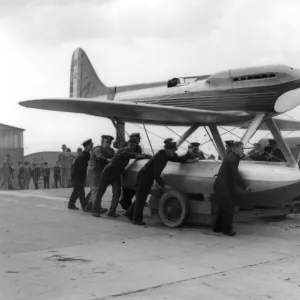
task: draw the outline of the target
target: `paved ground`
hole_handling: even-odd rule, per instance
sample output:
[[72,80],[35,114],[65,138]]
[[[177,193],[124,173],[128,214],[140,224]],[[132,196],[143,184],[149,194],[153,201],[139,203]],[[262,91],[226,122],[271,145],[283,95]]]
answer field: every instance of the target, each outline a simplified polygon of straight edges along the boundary
[[70,190],[38,191],[40,192],[0,191],[0,300],[36,299],[66,299],[70,300],[121,299],[143,300],[148,299],[189,299],[227,300],[232,299],[299,299],[300,287],[300,218],[294,215],[282,222],[267,223],[260,221],[235,225],[239,235],[233,238],[212,233],[208,228],[187,227],[180,229],[171,229],[161,226],[160,221],[147,219],[148,227],[133,226],[123,216],[116,220],[105,216],[98,219],[80,211],[67,211],[66,204]]

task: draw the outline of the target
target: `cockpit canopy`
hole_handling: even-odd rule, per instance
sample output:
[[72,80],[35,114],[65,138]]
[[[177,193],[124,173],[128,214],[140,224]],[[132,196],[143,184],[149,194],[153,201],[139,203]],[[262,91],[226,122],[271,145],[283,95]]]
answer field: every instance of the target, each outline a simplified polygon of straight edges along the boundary
[[181,84],[185,84],[185,82],[184,78],[180,78],[182,77],[178,78],[173,78],[169,80],[168,79],[167,86],[168,88],[177,86],[177,85]]

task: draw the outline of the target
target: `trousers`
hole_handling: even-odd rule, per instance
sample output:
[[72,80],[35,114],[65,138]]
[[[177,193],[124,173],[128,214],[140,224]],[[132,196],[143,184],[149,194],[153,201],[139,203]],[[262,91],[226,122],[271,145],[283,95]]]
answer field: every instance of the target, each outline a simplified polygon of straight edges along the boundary
[[103,176],[101,176],[98,188],[97,194],[92,205],[92,212],[97,213],[99,212],[102,207],[101,205],[102,203],[102,198],[105,193],[108,186],[112,184],[112,196],[111,205],[109,210],[108,213],[115,213],[118,205],[121,192],[121,179],[120,175],[116,175],[115,177],[111,178],[107,178],[107,176],[105,176],[105,173],[102,173]]
[[38,179],[36,178],[34,178],[33,181],[35,189],[38,189],[39,187]]
[[29,184],[30,186],[30,178],[24,178],[24,182],[25,190],[29,190],[30,189]]
[[233,220],[234,214],[234,210],[233,195],[216,195],[216,203],[218,207],[218,211],[216,217],[214,228],[216,230],[224,232],[231,231],[232,229]]
[[99,178],[99,173],[94,170],[94,166],[88,166],[87,171],[87,176],[90,189],[91,195],[88,201],[92,203],[94,202],[97,195],[98,190]]
[[63,188],[67,188],[68,186],[68,169],[64,168],[60,168],[61,178],[61,185]]
[[74,188],[68,203],[69,208],[70,207],[75,206],[75,204],[78,198],[79,198],[82,209],[84,209],[86,205],[85,195],[85,191],[82,183],[81,185],[80,185],[76,183],[75,184],[73,183]]
[[45,189],[49,189],[49,176],[43,176],[44,188]]
[[19,177],[18,180],[19,186],[22,191],[24,188],[24,181],[23,177]]
[[9,181],[11,180],[11,176],[9,175],[3,175],[2,178],[0,186],[2,189],[4,185],[7,185],[7,189],[8,189]]
[[132,203],[132,199],[135,195],[135,190],[133,190],[122,187],[122,194],[121,198],[119,202],[123,209],[126,210],[130,207]]
[[57,188],[58,188],[58,182],[61,188],[61,180],[60,176],[54,175],[54,187]]
[[131,204],[131,205],[126,212],[127,217],[128,216],[132,216],[134,222],[142,222],[143,220],[143,213],[144,207],[153,183],[154,179],[152,175],[143,172],[138,175],[137,189],[136,192],[136,201]]

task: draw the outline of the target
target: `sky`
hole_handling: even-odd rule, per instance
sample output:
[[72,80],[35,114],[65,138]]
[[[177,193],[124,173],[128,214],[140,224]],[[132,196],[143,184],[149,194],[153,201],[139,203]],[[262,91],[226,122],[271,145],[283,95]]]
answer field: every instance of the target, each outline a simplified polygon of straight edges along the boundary
[[[115,134],[114,128],[109,120],[85,115],[29,109],[18,105],[19,101],[48,97],[68,97],[69,87],[71,55],[78,46],[85,50],[99,77],[106,85],[111,86],[165,80],[174,77],[207,74],[226,69],[269,64],[283,64],[300,68],[300,2],[291,0],[282,1],[276,0],[188,0],[15,0],[0,0],[0,45],[1,62],[0,66],[1,98],[0,123],[24,128],[24,149],[26,154],[42,151],[60,151],[61,145],[66,144],[74,151],[86,139],[93,138],[95,144],[99,143],[101,134]],[[149,130],[163,137],[177,136],[163,127],[148,126]],[[207,136],[200,130],[190,138],[190,141],[207,141]],[[155,148],[160,147],[162,138],[150,134],[150,138]],[[129,132],[142,131],[137,126],[128,124],[125,129]],[[289,112],[289,116],[300,120],[300,109]],[[149,148],[145,133],[142,133],[142,146]],[[213,153],[212,144],[207,144],[205,150]],[[184,128],[176,128],[176,132],[180,134],[184,132]],[[227,134],[226,138],[234,137]]]

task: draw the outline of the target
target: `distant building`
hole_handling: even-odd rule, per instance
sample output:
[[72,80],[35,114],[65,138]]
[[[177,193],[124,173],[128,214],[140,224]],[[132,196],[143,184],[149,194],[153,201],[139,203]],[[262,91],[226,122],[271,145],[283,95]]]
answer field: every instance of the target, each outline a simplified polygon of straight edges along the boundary
[[[53,172],[53,168],[56,164],[58,157],[59,152],[55,151],[45,151],[43,152],[39,152],[30,154],[25,156],[24,160],[30,163],[34,163],[39,167],[41,167],[44,162],[47,162],[50,169],[50,188],[53,188],[54,184]],[[42,177],[40,177],[39,185],[41,187],[39,188],[43,188],[43,184]],[[74,158],[78,155],[77,154],[76,152],[72,152],[70,153]]]
[[[18,182],[17,178],[18,170],[18,161],[23,161],[24,157],[24,153],[23,136],[24,129],[11,126],[0,123],[0,158],[1,166],[7,154],[11,155],[12,166],[15,168],[14,175],[14,182],[16,187],[18,187]],[[2,173],[2,169],[0,173]]]

